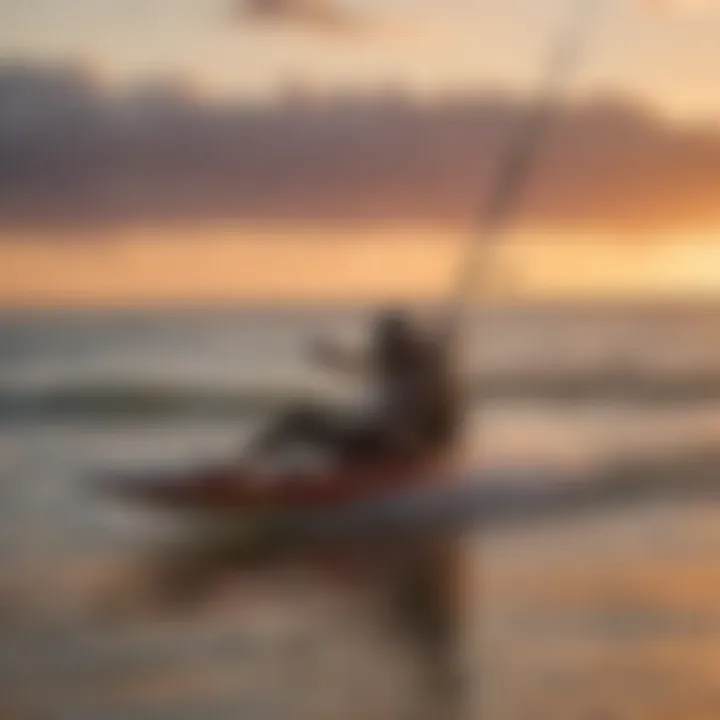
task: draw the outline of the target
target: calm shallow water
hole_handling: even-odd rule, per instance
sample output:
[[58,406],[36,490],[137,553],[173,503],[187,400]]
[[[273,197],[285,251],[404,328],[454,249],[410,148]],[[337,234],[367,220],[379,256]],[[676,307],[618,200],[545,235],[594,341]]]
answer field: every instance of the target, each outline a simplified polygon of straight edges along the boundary
[[[450,717],[427,698],[441,669],[424,649],[420,631],[387,612],[388,578],[370,573],[350,584],[315,566],[281,564],[231,573],[195,604],[178,606],[153,590],[167,548],[176,550],[181,534],[172,524],[103,503],[87,495],[82,479],[104,467],[182,464],[233,453],[247,426],[237,423],[177,421],[161,424],[31,422],[0,428],[0,716],[4,718],[404,718],[420,708],[430,717]],[[716,718],[720,716],[720,510],[708,504],[660,504],[485,532],[451,547],[457,573],[439,593],[453,618],[458,651],[467,655],[467,702],[473,717],[508,720],[531,718]],[[5,341],[13,334],[15,347],[3,346],[3,377],[25,382],[63,378],[91,367],[98,373],[175,374],[217,384],[301,374],[296,323],[256,324],[264,339],[247,354],[239,340],[224,340],[236,318],[175,317],[166,321],[91,320],[38,318],[31,327],[16,319],[4,327]],[[629,445],[717,439],[720,416],[713,407],[647,411],[610,405],[572,408],[497,403],[486,409],[469,435],[467,453],[490,463],[520,458],[525,462],[592,462]],[[294,348],[294,361],[276,350],[290,369],[263,362],[259,348],[273,342]],[[530,343],[516,327],[510,329],[520,347]]]

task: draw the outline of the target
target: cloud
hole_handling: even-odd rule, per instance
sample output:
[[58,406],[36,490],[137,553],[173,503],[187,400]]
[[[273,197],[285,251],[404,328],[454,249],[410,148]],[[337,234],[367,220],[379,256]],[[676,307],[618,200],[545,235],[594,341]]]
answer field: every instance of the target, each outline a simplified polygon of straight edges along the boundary
[[239,23],[258,22],[271,26],[324,35],[334,35],[353,36],[372,43],[374,49],[418,50],[453,52],[463,28],[452,21],[452,16],[442,12],[417,11],[359,10],[350,7],[341,0],[235,0],[233,7],[233,19]]
[[[524,107],[503,95],[468,95],[428,104],[397,94],[319,99],[298,92],[274,105],[204,104],[191,94],[159,92],[144,88],[124,96],[107,95],[83,73],[54,68],[0,67],[0,224],[54,224],[201,219],[324,221],[382,221],[468,223],[491,185],[498,152]],[[539,227],[663,228],[720,223],[717,189],[720,185],[720,131],[672,126],[641,107],[616,101],[594,101],[568,109],[551,136],[522,208],[522,222]]]
[[335,0],[235,0],[233,7],[233,16],[236,21],[258,21],[286,26],[325,32],[332,32],[354,30],[361,24],[359,17]]

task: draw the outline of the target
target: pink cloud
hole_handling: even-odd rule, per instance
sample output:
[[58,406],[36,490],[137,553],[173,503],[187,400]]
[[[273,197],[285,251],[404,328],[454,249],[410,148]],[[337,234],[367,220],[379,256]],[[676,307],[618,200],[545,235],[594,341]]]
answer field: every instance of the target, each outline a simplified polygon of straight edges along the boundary
[[307,29],[325,31],[345,31],[355,29],[359,22],[359,18],[345,6],[332,0],[236,0],[233,6],[235,20],[259,21],[297,27]]

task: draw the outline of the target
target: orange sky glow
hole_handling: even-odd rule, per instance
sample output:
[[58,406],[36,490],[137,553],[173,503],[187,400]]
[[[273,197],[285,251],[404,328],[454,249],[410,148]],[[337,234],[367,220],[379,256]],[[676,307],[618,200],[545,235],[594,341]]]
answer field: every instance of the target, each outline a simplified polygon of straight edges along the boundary
[[[599,96],[622,97],[649,114],[630,117],[631,138],[621,152],[627,159],[626,189],[603,164],[605,143],[614,143],[612,114],[592,154],[580,155],[586,169],[580,183],[563,153],[548,158],[550,181],[537,205],[542,222],[510,236],[494,261],[498,297],[616,297],[673,294],[703,296],[720,294],[720,214],[713,216],[720,173],[720,95],[717,91],[720,62],[720,5],[714,1],[606,0],[588,36],[585,59],[567,88],[569,101],[578,102]],[[548,47],[570,4],[561,0],[473,0],[468,3],[393,0],[346,3],[356,18],[343,33],[292,14],[262,22],[231,12],[234,3],[211,0],[153,0],[117,3],[113,0],[26,0],[0,7],[0,64],[85,62],[109,88],[129,88],[150,80],[176,78],[221,103],[248,103],[281,95],[291,86],[325,97],[348,92],[371,97],[392,90],[415,98],[433,94],[437,103],[456,93],[496,93],[511,98],[536,88]],[[292,221],[204,218],[149,220],[134,226],[90,223],[82,231],[2,222],[2,211],[16,201],[0,199],[0,303],[10,306],[151,303],[443,297],[471,228],[463,224],[480,199],[418,184],[419,168],[391,176],[387,169],[388,188],[366,202],[371,206],[438,202],[441,217],[375,218],[303,218]],[[306,176],[342,208],[348,176],[312,175]],[[641,183],[649,186],[647,197],[630,197],[629,190]],[[644,146],[636,141],[645,121],[650,139]],[[442,137],[438,146],[452,153],[452,134]],[[446,168],[463,171],[471,189],[473,160],[468,168]],[[587,186],[598,194],[589,199],[579,195]],[[664,158],[661,173],[654,170],[657,158]],[[360,184],[349,194],[366,192]],[[629,171],[643,168],[636,179]]]
[[[0,304],[7,306],[63,306],[257,302],[405,300],[440,300],[446,295],[468,236],[455,230],[419,228],[414,231],[373,227],[348,232],[342,229],[312,228],[246,228],[214,226],[166,231],[164,240],[157,241],[158,229],[127,231],[99,245],[79,240],[28,242],[18,237],[0,244],[0,264],[4,278],[0,286]],[[662,243],[641,246],[590,235],[575,243],[555,237],[516,236],[488,256],[490,284],[477,291],[477,300],[498,302],[537,299],[680,297],[710,298],[720,294],[720,245],[710,233],[698,233],[693,236],[669,237]]]

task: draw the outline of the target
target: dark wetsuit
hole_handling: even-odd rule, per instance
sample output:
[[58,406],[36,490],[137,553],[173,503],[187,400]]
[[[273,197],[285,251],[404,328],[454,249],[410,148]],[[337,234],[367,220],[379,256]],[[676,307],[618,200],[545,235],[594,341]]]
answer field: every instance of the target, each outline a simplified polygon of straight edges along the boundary
[[462,422],[458,383],[448,347],[431,336],[424,339],[421,356],[421,368],[418,392],[419,398],[417,410],[419,418],[418,429],[423,442],[435,447],[447,446],[453,444],[458,436]]
[[369,374],[373,382],[376,402],[367,412],[338,413],[318,405],[307,405],[296,408],[280,418],[263,436],[261,444],[265,451],[278,448],[289,442],[309,443],[327,449],[345,459],[393,453],[413,453],[440,449],[451,444],[456,436],[459,424],[458,404],[448,355],[443,345],[422,334],[400,314],[387,314],[378,320],[371,350]]

